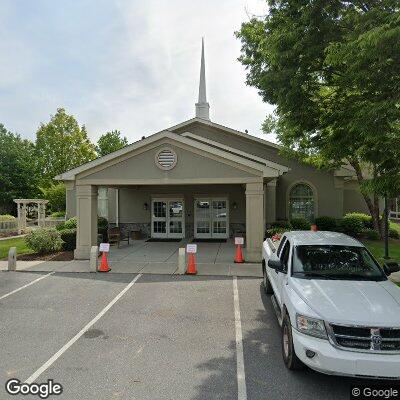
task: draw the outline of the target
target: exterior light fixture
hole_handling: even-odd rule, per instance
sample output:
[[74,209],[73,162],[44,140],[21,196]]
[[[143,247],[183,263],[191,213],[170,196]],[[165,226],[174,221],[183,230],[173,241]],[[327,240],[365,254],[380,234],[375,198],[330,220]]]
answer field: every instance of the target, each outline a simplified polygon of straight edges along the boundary
[[146,201],[143,205],[143,209],[147,211],[149,208],[148,204]]

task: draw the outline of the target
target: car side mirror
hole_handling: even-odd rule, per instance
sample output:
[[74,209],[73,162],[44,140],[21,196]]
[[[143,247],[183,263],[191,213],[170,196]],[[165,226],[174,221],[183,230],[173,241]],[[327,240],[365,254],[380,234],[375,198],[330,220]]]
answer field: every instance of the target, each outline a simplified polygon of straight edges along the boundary
[[273,269],[277,272],[287,273],[286,272],[284,266],[281,260],[279,259],[273,260],[275,259],[272,259],[268,260],[268,266]]
[[400,267],[399,263],[395,262],[386,262],[383,267],[384,271],[387,276],[391,275],[393,273],[398,272],[400,271]]

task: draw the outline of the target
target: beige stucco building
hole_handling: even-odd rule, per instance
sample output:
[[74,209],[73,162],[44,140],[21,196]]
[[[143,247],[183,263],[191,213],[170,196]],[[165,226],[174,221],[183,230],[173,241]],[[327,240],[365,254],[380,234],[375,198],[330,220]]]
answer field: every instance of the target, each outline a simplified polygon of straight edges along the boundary
[[246,260],[255,262],[261,260],[261,248],[265,227],[276,220],[286,220],[297,217],[312,218],[325,215],[339,217],[350,211],[366,211],[352,171],[345,168],[335,171],[322,171],[282,156],[278,145],[210,121],[206,91],[203,49],[200,75],[199,98],[196,104],[196,117],[151,135],[120,150],[66,172],[56,177],[67,184],[67,217],[78,216],[77,248],[74,255],[78,259],[89,259],[90,247],[97,243],[97,215],[103,216],[123,230],[138,230],[146,237],[170,239],[174,238],[223,239],[238,235],[246,235]]

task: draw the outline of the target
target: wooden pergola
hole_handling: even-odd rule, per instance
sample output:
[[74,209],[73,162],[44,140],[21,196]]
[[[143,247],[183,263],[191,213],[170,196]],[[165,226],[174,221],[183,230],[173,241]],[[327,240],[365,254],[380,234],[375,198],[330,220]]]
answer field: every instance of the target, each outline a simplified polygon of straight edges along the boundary
[[26,214],[27,216],[26,207],[29,204],[36,204],[38,209],[38,227],[45,227],[45,220],[46,204],[50,201],[43,199],[14,199],[14,201],[17,205],[18,225],[18,234],[21,234],[24,229],[26,229],[27,225]]

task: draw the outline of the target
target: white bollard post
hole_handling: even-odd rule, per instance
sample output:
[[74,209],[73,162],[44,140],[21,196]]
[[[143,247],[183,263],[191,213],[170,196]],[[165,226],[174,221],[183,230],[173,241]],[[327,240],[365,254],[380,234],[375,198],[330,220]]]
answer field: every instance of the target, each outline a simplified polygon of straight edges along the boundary
[[98,254],[99,254],[98,250],[98,246],[93,246],[91,247],[90,256],[90,272],[97,272],[98,260]]
[[186,270],[186,259],[185,261],[186,255],[186,249],[184,248],[179,248],[178,253],[178,274],[185,274]]
[[12,247],[9,249],[8,258],[8,271],[16,271],[16,267],[17,259],[16,261],[17,254],[16,247]]

